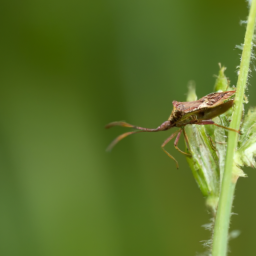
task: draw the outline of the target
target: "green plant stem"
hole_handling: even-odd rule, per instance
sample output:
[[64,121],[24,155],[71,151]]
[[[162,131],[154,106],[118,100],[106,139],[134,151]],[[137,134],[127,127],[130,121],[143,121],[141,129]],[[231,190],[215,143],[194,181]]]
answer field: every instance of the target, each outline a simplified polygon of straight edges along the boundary
[[[234,191],[236,183],[238,177],[232,176],[234,154],[237,146],[238,134],[234,132],[229,132],[228,141],[227,151],[223,181],[222,180],[220,199],[218,207],[214,230],[212,253],[212,256],[226,256],[227,252],[228,238],[228,231],[230,220]],[[243,49],[237,85],[237,90],[236,94],[234,112],[230,127],[239,130],[241,119],[243,107],[243,102],[245,89],[248,76],[250,60],[252,48],[256,14],[256,0],[253,0],[251,4],[248,20]]]

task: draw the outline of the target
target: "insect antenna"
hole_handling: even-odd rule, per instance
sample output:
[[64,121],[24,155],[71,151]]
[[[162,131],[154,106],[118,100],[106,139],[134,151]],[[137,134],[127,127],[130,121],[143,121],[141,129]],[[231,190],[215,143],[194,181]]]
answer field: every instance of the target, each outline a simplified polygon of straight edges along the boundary
[[118,126],[132,128],[136,129],[136,131],[133,131],[125,133],[120,135],[108,146],[107,151],[109,151],[121,140],[129,135],[141,132],[154,132],[163,131],[170,128],[170,122],[168,121],[165,122],[161,125],[154,129],[152,129],[136,126],[132,125],[122,121],[118,122],[112,122],[105,126],[106,129],[110,128],[114,126]]
[[120,126],[124,127],[135,128],[135,126],[122,121],[118,121],[120,122],[112,122],[106,125],[105,127],[106,129],[110,128],[114,126]]
[[121,140],[126,137],[132,134],[143,132],[144,131],[133,131],[131,132],[127,132],[118,136],[117,138],[113,140],[109,146],[107,147],[106,151],[111,151],[114,146]]

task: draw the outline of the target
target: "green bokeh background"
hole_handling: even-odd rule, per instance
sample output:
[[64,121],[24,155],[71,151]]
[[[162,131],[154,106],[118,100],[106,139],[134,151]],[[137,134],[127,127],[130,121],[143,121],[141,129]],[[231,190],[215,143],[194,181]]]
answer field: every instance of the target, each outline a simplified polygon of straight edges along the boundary
[[[104,125],[112,121],[125,120],[133,124],[154,128],[167,119],[172,109],[172,100],[185,101],[188,84],[191,79],[196,82],[198,97],[204,96],[212,91],[219,62],[228,67],[226,74],[235,86],[237,78],[236,68],[239,64],[240,50],[235,49],[236,45],[243,43],[245,28],[238,23],[247,17],[247,5],[243,0],[225,1],[214,0],[206,1],[198,0],[172,1],[134,0],[130,1],[112,0],[79,1],[39,0],[10,1],[4,0],[1,5],[1,25],[0,125],[0,254],[4,256],[56,256],[60,255],[117,256],[193,255],[204,250],[200,242],[209,238],[210,234],[200,226],[210,221],[204,200],[194,180],[183,155],[176,151],[171,143],[166,147],[179,161],[180,169],[176,170],[174,162],[163,153],[160,146],[172,131],[153,134],[138,134],[126,139],[116,146],[110,154],[105,152],[107,145],[126,128],[104,129]],[[240,214],[232,217],[231,229],[241,229],[241,236],[230,243],[232,255],[252,255],[255,250],[256,211],[255,198],[256,171],[247,168],[249,178],[241,179],[238,183],[233,211]],[[250,105],[256,105],[255,71],[249,85]]]

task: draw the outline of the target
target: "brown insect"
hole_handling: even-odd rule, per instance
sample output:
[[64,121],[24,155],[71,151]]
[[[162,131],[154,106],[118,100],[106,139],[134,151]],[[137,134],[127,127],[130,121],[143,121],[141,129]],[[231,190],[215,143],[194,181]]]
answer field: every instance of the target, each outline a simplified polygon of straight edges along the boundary
[[115,126],[119,126],[133,128],[137,130],[135,131],[128,132],[119,136],[108,146],[107,151],[111,150],[117,142],[129,135],[141,132],[152,132],[165,131],[173,127],[180,127],[181,129],[172,134],[169,138],[167,138],[161,146],[164,152],[171,158],[175,161],[178,169],[178,163],[176,159],[165,150],[165,145],[177,135],[174,143],[174,147],[183,154],[187,156],[192,156],[178,148],[178,142],[183,131],[186,144],[189,149],[188,139],[184,129],[185,126],[190,124],[203,125],[213,125],[232,131],[240,133],[240,131],[217,124],[213,121],[211,119],[222,114],[232,107],[233,103],[234,105],[235,90],[231,91],[211,93],[205,96],[198,100],[190,102],[183,102],[173,101],[173,110],[170,116],[167,121],[163,122],[161,125],[154,129],[145,128],[137,126],[132,125],[122,121],[109,123],[105,128],[109,128]]

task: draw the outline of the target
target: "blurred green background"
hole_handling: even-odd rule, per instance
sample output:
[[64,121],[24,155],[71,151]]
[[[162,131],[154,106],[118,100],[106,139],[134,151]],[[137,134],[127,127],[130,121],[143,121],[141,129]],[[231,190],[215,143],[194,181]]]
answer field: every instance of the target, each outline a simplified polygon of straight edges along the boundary
[[[171,142],[166,148],[179,160],[180,169],[176,170],[174,162],[163,153],[160,146],[172,131],[153,134],[140,134],[129,137],[116,146],[110,154],[105,151],[108,144],[118,135],[128,129],[123,128],[103,129],[108,122],[122,120],[141,126],[154,128],[166,120],[171,112],[173,100],[185,101],[188,81],[195,80],[197,87],[197,95],[201,97],[212,92],[219,61],[227,67],[226,75],[231,79],[231,84],[235,86],[237,78],[236,70],[241,51],[234,48],[243,42],[245,26],[238,23],[246,19],[248,11],[245,1],[194,0],[176,1],[161,0],[157,1],[147,0],[118,1],[112,0],[78,1],[40,0],[9,1],[3,0],[1,6],[1,34],[0,149],[0,210],[0,254],[4,256],[45,256],[86,255],[90,256],[193,255],[204,250],[200,241],[208,239],[211,234],[200,226],[208,222],[210,218],[200,191],[197,187],[184,156],[175,150]],[[241,236],[229,245],[233,255],[251,255],[255,247],[256,212],[255,199],[255,170],[247,169],[248,178],[239,180],[233,211],[240,214],[232,217],[231,229],[241,229]],[[256,105],[255,92],[255,75],[253,71],[249,87],[250,105]]]

